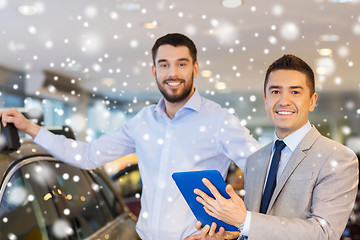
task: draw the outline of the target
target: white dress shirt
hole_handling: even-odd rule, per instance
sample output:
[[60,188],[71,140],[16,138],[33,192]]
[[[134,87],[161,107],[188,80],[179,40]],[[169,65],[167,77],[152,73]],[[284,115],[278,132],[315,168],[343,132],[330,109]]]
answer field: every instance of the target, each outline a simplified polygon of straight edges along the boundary
[[[301,141],[310,130],[311,129],[311,125],[309,121],[306,124],[299,129],[294,132],[283,139],[282,140],[286,144],[285,148],[281,151],[281,155],[277,175],[276,181],[278,181],[285,167],[293,153],[296,148]],[[240,235],[247,236],[250,230],[251,215],[251,212],[247,211],[247,213],[246,218],[244,223],[244,227]],[[275,142],[279,139],[275,133],[271,157],[268,166],[267,175],[268,175],[269,170],[271,165],[272,158],[275,150]],[[267,179],[266,175],[265,184],[266,183]],[[265,188],[266,187],[264,183],[264,187],[263,192]]]
[[46,149],[54,156],[65,162],[78,167],[91,169],[130,153],[136,152],[143,185],[141,200],[141,210],[137,224],[137,231],[142,239],[164,240],[173,239],[183,239],[198,232],[194,227],[196,220],[176,186],[171,176],[173,172],[182,171],[216,169],[225,177],[232,160],[243,170],[248,156],[258,149],[259,145],[249,134],[248,129],[242,126],[238,118],[219,105],[202,97],[197,90],[185,105],[171,119],[166,115],[164,100],[160,100],[158,104],[143,108],[138,114],[114,134],[103,136],[89,143],[76,142],[58,135],[54,135],[42,128],[34,140],[38,144]]

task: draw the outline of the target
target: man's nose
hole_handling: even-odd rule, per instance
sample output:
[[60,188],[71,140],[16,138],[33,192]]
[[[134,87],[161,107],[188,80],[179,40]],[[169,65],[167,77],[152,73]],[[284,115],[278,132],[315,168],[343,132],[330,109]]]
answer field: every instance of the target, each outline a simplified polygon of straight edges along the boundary
[[178,70],[177,66],[171,66],[170,68],[169,66],[168,74],[168,78],[178,78],[179,71]]
[[279,103],[282,107],[283,106],[289,105],[291,101],[291,97],[290,94],[286,93],[282,93],[280,94]]

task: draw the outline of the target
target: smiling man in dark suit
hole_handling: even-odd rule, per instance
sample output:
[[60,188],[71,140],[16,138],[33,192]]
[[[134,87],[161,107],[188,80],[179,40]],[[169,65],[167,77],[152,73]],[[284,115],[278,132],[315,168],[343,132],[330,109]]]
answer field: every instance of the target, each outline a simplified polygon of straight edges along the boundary
[[[322,136],[315,127],[311,125],[308,119],[309,113],[314,110],[317,98],[315,90],[314,75],[312,69],[301,59],[292,55],[284,55],[269,67],[266,74],[264,86],[264,98],[266,111],[275,128],[274,141],[250,156],[247,161],[245,171],[245,198],[244,203],[229,184],[226,189],[231,198],[224,199],[207,179],[202,180],[214,195],[215,200],[196,188],[195,193],[199,195],[196,199],[204,205],[205,210],[212,216],[238,227],[240,232],[225,232],[222,227],[219,232],[215,232],[216,225],[202,227],[202,237],[209,235],[221,238],[236,238],[240,235],[252,239],[340,239],[352,209],[356,197],[358,181],[358,163],[356,155],[349,149],[341,144]],[[201,229],[201,223],[197,222],[196,228]]]

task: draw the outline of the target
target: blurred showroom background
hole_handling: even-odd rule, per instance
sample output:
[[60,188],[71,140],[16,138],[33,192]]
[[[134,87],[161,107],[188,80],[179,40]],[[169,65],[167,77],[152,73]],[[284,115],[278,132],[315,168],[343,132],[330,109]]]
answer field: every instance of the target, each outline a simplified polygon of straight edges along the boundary
[[160,97],[151,72],[151,48],[155,40],[166,33],[179,32],[186,34],[196,42],[201,73],[193,82],[203,96],[213,100],[225,107],[233,109],[242,121],[263,145],[273,138],[273,128],[265,113],[263,99],[263,87],[264,75],[268,65],[284,54],[295,54],[310,64],[316,74],[316,88],[319,95],[317,107],[310,117],[311,121],[322,133],[351,147],[355,152],[360,153],[360,0],[323,0],[295,1],[279,0],[275,1],[261,0],[198,0],[190,1],[162,0],[148,1],[142,0],[64,1],[48,1],[0,0],[0,108],[15,107],[22,108],[30,118],[37,119],[46,126],[67,125],[72,127],[78,140],[90,141],[121,126],[144,106],[157,103]]

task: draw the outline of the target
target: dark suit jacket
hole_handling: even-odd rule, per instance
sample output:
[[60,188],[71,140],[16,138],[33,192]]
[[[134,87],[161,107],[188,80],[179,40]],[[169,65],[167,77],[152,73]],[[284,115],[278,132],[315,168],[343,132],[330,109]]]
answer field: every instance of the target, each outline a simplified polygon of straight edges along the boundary
[[345,227],[353,206],[357,192],[358,178],[358,161],[356,155],[346,147],[321,135],[313,126],[293,153],[280,177],[269,205],[266,215],[259,213],[260,205],[269,161],[272,147],[272,142],[249,157],[246,164],[245,173],[245,205],[252,215],[249,235],[249,239],[282,239],[286,240],[293,239],[339,239]]

